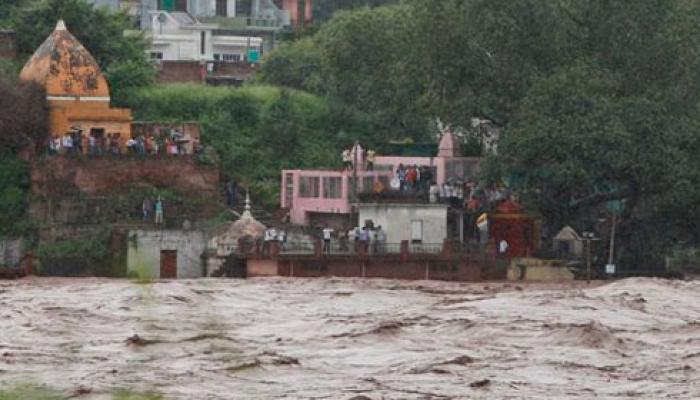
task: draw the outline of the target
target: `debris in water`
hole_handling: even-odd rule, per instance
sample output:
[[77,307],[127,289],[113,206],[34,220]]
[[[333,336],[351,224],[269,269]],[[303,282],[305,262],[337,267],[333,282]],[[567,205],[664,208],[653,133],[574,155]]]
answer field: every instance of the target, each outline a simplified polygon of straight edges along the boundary
[[485,379],[477,381],[471,383],[469,386],[473,388],[484,388],[490,385],[491,383],[492,382],[488,379]]

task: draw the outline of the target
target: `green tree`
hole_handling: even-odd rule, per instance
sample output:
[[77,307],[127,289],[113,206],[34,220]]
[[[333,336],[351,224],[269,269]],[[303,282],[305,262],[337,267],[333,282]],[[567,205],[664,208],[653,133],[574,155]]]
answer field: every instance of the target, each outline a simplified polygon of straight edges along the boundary
[[28,205],[29,177],[28,168],[26,164],[14,155],[10,153],[5,152],[0,154],[0,237],[12,236],[22,232],[23,228],[27,226],[24,216]]

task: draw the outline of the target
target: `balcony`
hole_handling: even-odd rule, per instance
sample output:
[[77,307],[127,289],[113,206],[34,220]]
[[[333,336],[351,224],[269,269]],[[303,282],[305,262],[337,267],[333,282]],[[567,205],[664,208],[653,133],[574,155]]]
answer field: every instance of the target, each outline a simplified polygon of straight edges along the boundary
[[232,30],[236,31],[245,30],[252,30],[275,31],[282,29],[285,25],[283,20],[278,18],[257,18],[246,16],[231,17],[215,16],[213,17],[203,17],[199,18],[201,22],[209,24],[217,24],[220,30]]

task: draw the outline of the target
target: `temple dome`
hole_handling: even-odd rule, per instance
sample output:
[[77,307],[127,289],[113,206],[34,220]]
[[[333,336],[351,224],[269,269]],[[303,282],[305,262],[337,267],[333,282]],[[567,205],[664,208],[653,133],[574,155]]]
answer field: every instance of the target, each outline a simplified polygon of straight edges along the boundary
[[20,74],[20,79],[24,81],[34,81],[42,85],[46,90],[49,101],[52,97],[90,97],[109,98],[110,94],[108,84],[102,73],[98,64],[86,48],[66,29],[64,22],[59,20],[55,29],[36,51],[23,68]]
[[247,238],[254,241],[263,237],[266,229],[266,226],[255,219],[251,212],[251,204],[249,195],[246,195],[246,202],[245,209],[240,218],[231,224],[229,226],[223,234],[218,237],[218,254],[223,255],[230,254],[232,249],[238,247],[239,240],[243,238]]

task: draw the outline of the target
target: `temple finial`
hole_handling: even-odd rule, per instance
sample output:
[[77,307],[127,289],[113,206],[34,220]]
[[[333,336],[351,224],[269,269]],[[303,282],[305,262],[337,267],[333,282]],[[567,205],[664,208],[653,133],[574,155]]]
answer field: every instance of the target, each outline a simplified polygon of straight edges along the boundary
[[252,210],[251,202],[249,193],[247,190],[246,194],[245,205],[243,215],[242,213],[241,218],[248,218],[252,219],[253,218],[251,210]]

